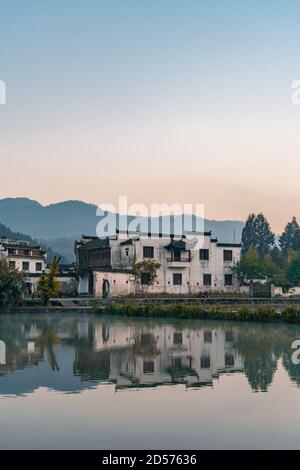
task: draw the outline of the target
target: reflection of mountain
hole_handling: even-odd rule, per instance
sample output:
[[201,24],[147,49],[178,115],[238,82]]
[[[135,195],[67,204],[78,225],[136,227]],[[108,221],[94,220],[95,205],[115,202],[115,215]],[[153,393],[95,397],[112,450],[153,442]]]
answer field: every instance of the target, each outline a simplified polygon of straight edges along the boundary
[[116,384],[116,389],[151,387],[161,385],[184,384],[188,387],[212,386],[214,380],[224,373],[244,372],[253,391],[267,391],[274,378],[278,360],[282,357],[284,366],[292,380],[300,383],[298,367],[291,364],[291,344],[296,338],[296,328],[285,325],[273,325],[225,324],[214,322],[178,322],[158,323],[140,320],[136,321],[122,321],[84,316],[44,316],[36,315],[31,317],[27,316],[6,316],[0,318],[0,394],[23,394],[30,393],[40,387],[44,387],[66,393],[75,393],[102,383]]

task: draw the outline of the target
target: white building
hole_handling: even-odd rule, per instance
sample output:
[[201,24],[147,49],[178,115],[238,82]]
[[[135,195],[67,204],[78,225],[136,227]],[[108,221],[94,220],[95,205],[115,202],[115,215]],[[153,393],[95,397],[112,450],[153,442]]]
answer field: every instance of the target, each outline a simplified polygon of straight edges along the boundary
[[25,276],[28,293],[31,294],[36,290],[38,280],[42,274],[46,269],[46,252],[39,246],[32,246],[28,241],[11,240],[7,238],[0,238],[0,258],[5,259],[11,269],[15,269],[23,272]]
[[[114,237],[101,238],[84,236],[74,245],[79,273],[79,295],[87,294],[99,297],[114,296],[123,296],[145,292],[149,293],[188,294],[195,294],[202,291],[229,292],[238,291],[239,287],[238,282],[232,270],[235,263],[240,259],[241,244],[233,244],[219,243],[217,239],[211,237],[211,231],[196,235],[201,238],[201,249],[193,249],[185,236],[181,237],[170,236],[144,237],[138,233],[125,239],[118,234]],[[137,280],[133,276],[132,267],[135,262],[139,262],[144,260],[155,260],[160,264],[154,284],[149,286],[149,273],[146,269]]]

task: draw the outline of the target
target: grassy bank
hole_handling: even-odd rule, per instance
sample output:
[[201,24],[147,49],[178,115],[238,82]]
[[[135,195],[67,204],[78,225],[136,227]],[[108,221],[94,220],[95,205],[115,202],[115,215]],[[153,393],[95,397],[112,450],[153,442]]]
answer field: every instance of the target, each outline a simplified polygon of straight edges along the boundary
[[285,307],[282,312],[278,312],[275,308],[267,306],[260,306],[252,308],[248,306],[231,307],[229,306],[217,306],[173,304],[162,305],[149,303],[142,305],[130,303],[114,304],[108,305],[104,308],[96,305],[93,306],[95,313],[107,313],[113,315],[117,315],[129,317],[173,318],[184,319],[197,319],[220,320],[243,321],[266,322],[275,322],[300,323],[300,308],[292,306]]

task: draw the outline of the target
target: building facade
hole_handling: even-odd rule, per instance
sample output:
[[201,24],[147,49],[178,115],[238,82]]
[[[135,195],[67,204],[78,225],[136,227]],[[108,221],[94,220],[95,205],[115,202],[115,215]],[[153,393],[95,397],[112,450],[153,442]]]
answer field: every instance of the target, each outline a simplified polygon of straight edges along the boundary
[[[195,245],[202,247],[196,250],[185,236],[181,237],[169,236],[146,237],[137,233],[126,238],[118,234],[114,237],[101,238],[84,236],[75,243],[75,249],[79,278],[78,294],[83,295],[93,295],[97,297],[122,296],[144,293],[158,294],[162,293],[184,295],[213,291],[218,292],[236,292],[239,288],[238,281],[231,268],[240,260],[241,244],[231,244],[219,243],[217,239],[212,237],[211,232],[204,233],[195,235],[195,238],[201,237],[201,243]],[[157,269],[154,283],[149,285],[149,272],[143,271],[138,279],[133,274],[133,265],[147,260],[156,261],[161,266]]]
[[5,259],[11,269],[15,269],[24,272],[28,294],[33,294],[36,290],[38,280],[45,270],[47,265],[46,256],[46,252],[39,246],[32,246],[28,241],[15,240],[11,240],[7,238],[0,238],[0,258]]

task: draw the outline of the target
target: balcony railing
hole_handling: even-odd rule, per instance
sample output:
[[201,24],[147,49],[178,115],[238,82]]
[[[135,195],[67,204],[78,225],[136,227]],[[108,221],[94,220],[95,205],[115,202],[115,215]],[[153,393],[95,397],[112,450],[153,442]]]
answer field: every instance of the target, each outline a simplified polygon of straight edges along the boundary
[[182,262],[186,263],[191,261],[191,259],[189,258],[182,258],[178,259],[173,257],[166,258],[166,261],[169,262],[177,262],[175,263],[180,262],[178,263]]

